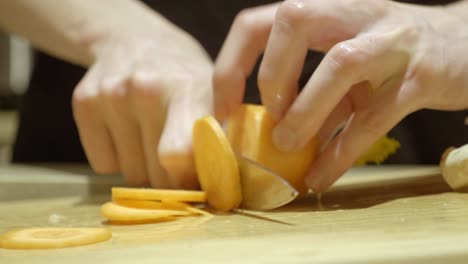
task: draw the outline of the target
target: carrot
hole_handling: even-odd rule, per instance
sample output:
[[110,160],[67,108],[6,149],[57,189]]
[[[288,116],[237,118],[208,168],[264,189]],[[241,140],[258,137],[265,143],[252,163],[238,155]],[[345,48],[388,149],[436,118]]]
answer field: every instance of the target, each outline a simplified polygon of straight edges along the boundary
[[202,191],[177,190],[161,189],[138,188],[112,187],[112,197],[115,199],[145,200],[170,200],[188,202],[205,202],[207,198],[206,197],[206,193]]
[[194,207],[186,203],[182,202],[168,200],[158,201],[133,200],[123,200],[120,199],[112,201],[119,205],[131,208],[144,209],[152,209],[156,210],[160,209],[165,210],[175,210],[186,211],[192,214],[211,215],[204,211]]
[[185,210],[194,214],[200,215],[211,216],[213,215],[205,211],[192,206],[186,203],[174,201],[163,200],[162,203],[163,204],[168,208],[172,208],[181,210]]
[[150,209],[134,208],[128,207],[112,202],[107,202],[101,206],[101,214],[109,220],[112,221],[122,222],[127,221],[134,221],[157,220],[162,220],[176,216],[184,216],[192,214],[185,210],[161,209]]
[[193,146],[196,170],[201,187],[206,193],[208,202],[213,208],[223,211],[229,211],[239,206],[242,199],[239,170],[236,158],[232,149],[222,129],[216,120],[211,116],[207,116],[196,121],[193,128]]
[[111,231],[107,228],[95,228],[73,227],[39,227],[37,228],[28,228],[12,230],[7,232],[0,237],[0,246],[9,249],[49,249],[70,247],[79,246],[97,243],[105,241],[111,238]]
[[[318,152],[318,140],[314,137],[301,149],[289,152],[283,152],[276,148],[272,140],[272,136],[275,122],[263,105],[248,104],[244,104],[229,118],[227,125],[227,136],[232,147],[236,152],[241,154],[246,157],[257,162],[281,175],[286,180],[302,194],[306,194],[308,189],[304,181],[304,176],[314,160],[315,160]],[[262,186],[257,187],[262,189]]]

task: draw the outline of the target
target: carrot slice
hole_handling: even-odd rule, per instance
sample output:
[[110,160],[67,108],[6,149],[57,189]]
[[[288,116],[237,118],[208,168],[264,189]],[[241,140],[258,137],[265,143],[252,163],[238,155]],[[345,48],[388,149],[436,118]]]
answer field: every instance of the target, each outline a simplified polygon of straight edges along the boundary
[[206,197],[206,193],[202,191],[177,190],[161,189],[137,188],[113,187],[112,190],[112,197],[115,199],[145,200],[169,200],[191,202],[205,202],[207,198]]
[[7,232],[0,237],[1,247],[11,249],[47,249],[71,247],[92,244],[105,241],[111,238],[112,235],[110,229],[106,228],[93,228],[71,227],[42,227],[38,228],[29,228],[12,230]]
[[163,200],[162,203],[166,208],[170,208],[182,210],[186,210],[191,213],[196,214],[208,216],[212,216],[213,215],[205,211],[192,206],[186,203],[175,201],[173,201]]
[[176,220],[176,217],[166,217],[168,218],[150,220],[146,220],[130,221],[115,221],[109,220],[103,223],[103,224],[107,225],[116,226],[122,226],[139,225],[152,224],[171,221]]
[[119,199],[114,199],[113,202],[119,205],[131,208],[144,209],[173,209],[177,210],[179,208],[167,208],[159,201],[139,200]]
[[101,214],[109,220],[118,222],[129,221],[157,220],[168,218],[175,216],[181,216],[190,215],[191,213],[187,211],[183,210],[161,209],[150,209],[134,208],[128,207],[112,202],[108,202],[103,204],[101,208]]
[[192,214],[207,215],[211,215],[211,214],[203,210],[194,207],[186,203],[182,202],[165,200],[161,201],[156,201],[134,200],[123,200],[119,199],[112,202],[126,207],[142,209],[152,209],[175,210],[186,211]]
[[193,144],[195,164],[199,180],[201,187],[207,194],[208,203],[216,209],[223,211],[229,211],[236,208],[240,205],[242,199],[239,170],[235,155],[222,129],[216,120],[211,116],[207,116],[196,121],[193,128]]

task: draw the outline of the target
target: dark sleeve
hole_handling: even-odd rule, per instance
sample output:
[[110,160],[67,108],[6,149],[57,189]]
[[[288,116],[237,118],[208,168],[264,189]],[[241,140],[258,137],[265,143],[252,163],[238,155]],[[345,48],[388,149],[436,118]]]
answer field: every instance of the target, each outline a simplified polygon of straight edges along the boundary
[[85,162],[86,158],[80,143],[76,127],[73,119],[71,107],[71,97],[73,89],[85,73],[84,69],[54,58],[42,53],[38,52],[35,57],[35,66],[31,78],[29,87],[22,99],[19,114],[19,125],[13,151],[12,162]]

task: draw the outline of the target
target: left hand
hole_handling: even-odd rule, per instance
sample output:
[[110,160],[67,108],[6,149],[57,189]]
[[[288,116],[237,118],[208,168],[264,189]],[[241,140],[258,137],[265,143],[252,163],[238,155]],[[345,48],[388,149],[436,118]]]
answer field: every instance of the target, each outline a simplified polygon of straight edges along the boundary
[[[287,151],[299,148],[316,135],[324,143],[339,124],[345,122],[344,128],[322,152],[306,176],[306,182],[314,191],[323,192],[344,173],[362,153],[407,115],[419,109],[458,110],[468,108],[468,38],[467,23],[448,13],[440,7],[424,7],[381,0],[289,0],[282,3],[246,10],[239,14],[232,27],[216,63],[214,80],[216,112],[221,119],[231,114],[241,103],[246,78],[251,72],[260,54],[264,52],[258,78],[258,83],[263,103],[278,122],[272,136],[275,143],[281,149]],[[325,57],[298,96],[298,81],[308,49],[325,52]]]

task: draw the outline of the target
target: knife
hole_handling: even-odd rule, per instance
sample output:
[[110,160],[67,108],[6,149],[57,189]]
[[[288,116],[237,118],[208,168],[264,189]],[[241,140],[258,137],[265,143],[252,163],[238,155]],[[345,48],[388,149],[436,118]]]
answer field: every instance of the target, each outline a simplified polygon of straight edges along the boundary
[[236,152],[236,157],[239,167],[242,192],[243,197],[242,200],[241,208],[262,211],[271,210],[282,206],[294,200],[300,193],[284,179],[280,175],[256,162],[241,155]]

